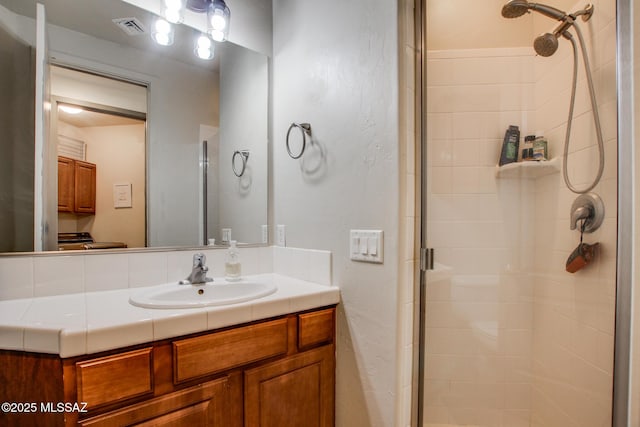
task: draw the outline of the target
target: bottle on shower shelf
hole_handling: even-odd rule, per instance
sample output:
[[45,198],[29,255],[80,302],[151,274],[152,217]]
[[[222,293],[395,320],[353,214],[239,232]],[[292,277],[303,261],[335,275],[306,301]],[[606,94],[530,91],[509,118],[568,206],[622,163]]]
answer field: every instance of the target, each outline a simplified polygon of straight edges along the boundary
[[524,161],[528,161],[533,160],[533,144],[536,138],[535,135],[529,135],[525,136],[523,144],[521,160]]
[[518,150],[520,135],[519,126],[510,125],[505,134],[501,154],[499,162],[499,166],[501,166],[510,163],[517,162],[518,158]]
[[533,160],[539,161],[543,161],[548,160],[548,143],[545,137],[540,133],[535,139],[533,143]]

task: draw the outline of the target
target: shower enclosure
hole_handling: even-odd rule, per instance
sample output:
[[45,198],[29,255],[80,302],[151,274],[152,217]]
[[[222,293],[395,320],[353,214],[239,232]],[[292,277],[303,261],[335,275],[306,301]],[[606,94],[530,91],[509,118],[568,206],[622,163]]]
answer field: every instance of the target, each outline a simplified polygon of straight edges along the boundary
[[[616,1],[598,0],[590,3],[559,0],[547,6],[520,0],[505,2],[425,0],[421,4],[423,41],[422,104],[422,245],[433,258],[424,262],[420,344],[420,425],[432,427],[476,426],[525,427],[603,427],[612,425],[615,327],[616,323],[617,172]],[[580,228],[570,229],[570,210],[577,192],[596,192],[604,202],[604,219],[599,229],[581,237],[586,244],[600,243],[593,262],[574,274],[566,272],[566,260],[581,241]],[[548,141],[549,161],[521,162],[497,168],[504,132],[511,124],[519,127],[522,135],[544,135]],[[584,39],[585,48],[576,52],[588,55],[590,74],[577,62],[575,90],[573,94],[574,36]],[[583,37],[577,35],[574,25],[579,25]]]

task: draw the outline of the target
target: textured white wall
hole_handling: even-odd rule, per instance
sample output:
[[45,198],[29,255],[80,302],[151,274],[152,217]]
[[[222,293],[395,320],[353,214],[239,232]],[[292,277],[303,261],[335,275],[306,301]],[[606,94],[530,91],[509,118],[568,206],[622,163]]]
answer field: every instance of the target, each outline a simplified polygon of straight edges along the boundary
[[[274,6],[273,113],[273,164],[275,223],[287,225],[287,246],[326,249],[333,251],[333,282],[341,287],[342,299],[338,322],[337,397],[337,426],[393,426],[396,377],[397,268],[398,214],[398,47],[397,6],[393,2],[360,0],[352,1],[275,0]],[[357,263],[349,260],[349,228],[376,228],[385,231],[385,261],[383,265]],[[311,145],[301,160],[291,160],[285,149],[285,135],[291,122],[310,122],[316,145]]]
[[[268,187],[268,101],[269,84],[268,58],[261,54],[238,46],[226,45],[220,61],[220,78],[224,83],[220,88],[220,122],[218,172],[220,194],[219,203],[211,208],[219,210],[219,228],[232,228],[232,239],[239,242],[252,243],[261,242],[261,226],[267,224]],[[239,178],[234,174],[231,163],[234,151],[250,150],[244,174]],[[221,230],[211,230],[209,234],[221,241]],[[236,160],[236,171],[241,172],[242,163],[237,155]]]

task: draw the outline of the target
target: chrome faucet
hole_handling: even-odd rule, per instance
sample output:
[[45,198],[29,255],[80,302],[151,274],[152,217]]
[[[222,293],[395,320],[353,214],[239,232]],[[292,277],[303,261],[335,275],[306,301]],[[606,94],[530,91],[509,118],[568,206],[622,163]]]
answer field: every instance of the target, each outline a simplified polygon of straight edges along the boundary
[[191,284],[196,285],[203,284],[214,280],[211,278],[207,277],[208,267],[205,265],[206,261],[206,256],[202,253],[196,253],[193,257],[193,264],[192,271],[189,276],[185,279],[180,281],[179,284]]

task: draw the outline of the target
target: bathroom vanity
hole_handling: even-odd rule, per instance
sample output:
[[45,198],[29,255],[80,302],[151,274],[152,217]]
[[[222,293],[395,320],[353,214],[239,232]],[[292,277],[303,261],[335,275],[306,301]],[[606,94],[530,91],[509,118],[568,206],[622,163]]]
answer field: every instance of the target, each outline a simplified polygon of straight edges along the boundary
[[[26,347],[22,350],[0,350],[0,400],[14,404],[0,412],[0,425],[67,426],[181,425],[188,426],[334,426],[335,345],[335,308],[340,296],[338,289],[273,275],[279,289],[274,294],[249,302],[229,306],[182,310],[151,310],[132,306],[127,300],[128,290],[85,294],[85,307],[79,306],[76,311],[95,311],[91,296],[110,311],[115,323],[94,328],[88,318],[81,334],[76,336],[71,327],[57,331],[57,354],[35,351]],[[117,343],[131,343],[132,325],[145,321],[148,313],[153,339],[119,347]],[[207,319],[205,330],[181,334],[181,327],[202,316]],[[107,332],[112,336],[107,350],[97,352],[91,343],[93,336],[104,337]],[[66,342],[75,340],[84,335],[86,354],[81,354]],[[26,338],[28,326],[0,324],[2,333],[23,327]],[[172,324],[173,334],[161,330]],[[28,304],[35,309],[38,297]],[[75,296],[59,296],[60,301]],[[63,304],[48,299],[47,304]],[[28,308],[22,318],[30,317]]]
[[[36,413],[3,414],[3,425],[118,426],[135,424],[152,425],[268,426],[333,425],[335,348],[334,340],[335,308],[329,307],[189,336],[184,336],[98,354],[64,359],[51,355],[4,351],[0,353],[0,365],[13,367],[3,374],[2,397],[16,403],[36,403]],[[78,403],[68,412],[55,413],[57,402]]]

